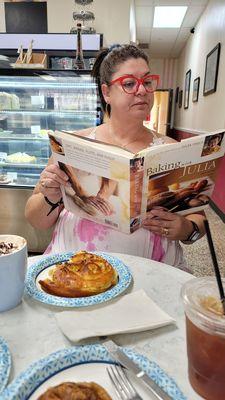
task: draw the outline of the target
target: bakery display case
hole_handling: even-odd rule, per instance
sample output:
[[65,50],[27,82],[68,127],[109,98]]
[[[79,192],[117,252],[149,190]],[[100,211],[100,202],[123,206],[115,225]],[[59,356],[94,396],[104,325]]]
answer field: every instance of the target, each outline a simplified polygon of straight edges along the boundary
[[0,233],[7,233],[18,234],[27,238],[29,251],[41,252],[46,246],[48,239],[44,240],[45,234],[37,232],[24,220],[24,206],[39,178],[41,172],[46,165],[50,155],[50,149],[47,131],[52,130],[77,130],[99,124],[101,120],[100,109],[97,96],[96,87],[90,75],[90,71],[16,70],[1,70],[0,81],[0,185],[1,207],[0,216],[1,220]]

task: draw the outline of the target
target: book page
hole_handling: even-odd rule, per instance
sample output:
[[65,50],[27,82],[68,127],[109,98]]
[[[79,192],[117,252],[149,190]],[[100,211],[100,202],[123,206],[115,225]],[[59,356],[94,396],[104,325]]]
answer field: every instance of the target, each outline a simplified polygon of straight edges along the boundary
[[130,158],[134,155],[122,149],[114,149],[114,146],[109,146],[72,135],[58,132],[49,135],[54,160],[67,175],[69,177],[70,187],[62,187],[63,197],[65,208],[76,215],[86,218],[124,232],[130,234]]

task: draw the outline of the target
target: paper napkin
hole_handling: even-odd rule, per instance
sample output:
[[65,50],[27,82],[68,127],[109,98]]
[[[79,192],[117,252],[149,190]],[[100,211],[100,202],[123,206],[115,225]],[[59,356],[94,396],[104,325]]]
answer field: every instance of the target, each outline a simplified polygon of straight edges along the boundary
[[73,342],[79,342],[80,340],[98,336],[105,336],[124,333],[139,332],[156,328],[176,322],[155,303],[147,295],[142,289],[119,298],[114,303],[109,303],[101,304],[92,308],[72,311],[64,311],[56,314],[57,323],[61,330],[68,339]]

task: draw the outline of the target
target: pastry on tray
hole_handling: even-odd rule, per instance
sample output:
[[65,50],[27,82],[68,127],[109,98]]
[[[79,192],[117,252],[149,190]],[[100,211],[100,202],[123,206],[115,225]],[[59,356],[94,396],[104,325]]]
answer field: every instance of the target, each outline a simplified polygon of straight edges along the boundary
[[66,382],[58,385],[54,387],[49,388],[45,393],[40,396],[37,400],[95,400],[112,400],[112,399],[105,390],[99,385],[93,382],[88,383],[86,382],[76,383],[70,382]]
[[103,258],[95,254],[92,254],[85,251],[80,251],[74,255],[67,261],[60,264],[56,264],[54,268],[49,273],[49,277],[43,280],[39,280],[39,284],[44,291],[50,294],[62,297],[84,297],[98,294],[104,292],[117,283],[118,279],[117,271],[112,266],[112,265]]
[[35,163],[37,160],[38,159],[34,156],[28,155],[30,154],[25,153],[17,152],[19,153],[14,153],[7,156],[5,161],[9,163]]
[[0,174],[0,184],[7,184],[11,182],[11,181],[8,177],[8,176],[4,174]]

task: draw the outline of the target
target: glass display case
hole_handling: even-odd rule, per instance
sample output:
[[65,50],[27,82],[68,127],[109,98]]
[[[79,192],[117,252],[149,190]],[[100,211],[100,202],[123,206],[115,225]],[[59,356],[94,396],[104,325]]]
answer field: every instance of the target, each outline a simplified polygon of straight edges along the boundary
[[0,75],[0,184],[11,186],[25,186],[34,187],[50,155],[47,130],[77,130],[95,125],[101,121],[98,113],[96,87],[90,75],[71,71],[56,72],[50,71],[46,72],[34,71],[25,73],[18,70],[18,75]]
[[[31,193],[32,188],[36,185],[41,172],[46,165],[50,155],[50,150],[47,131],[52,130],[78,130],[99,124],[101,120],[100,109],[97,96],[96,86],[90,75],[90,71],[73,71],[33,70],[14,70],[1,70],[0,81],[0,190],[1,200],[6,200],[5,210],[10,215],[16,211],[9,208],[9,203],[16,201],[16,197],[23,198],[21,190],[24,190],[24,206],[26,199]],[[17,230],[12,232],[8,225],[10,221],[5,221],[7,227],[0,228],[0,233],[11,233],[22,234]],[[14,199],[10,194],[10,189]],[[4,219],[5,215],[0,215]]]

